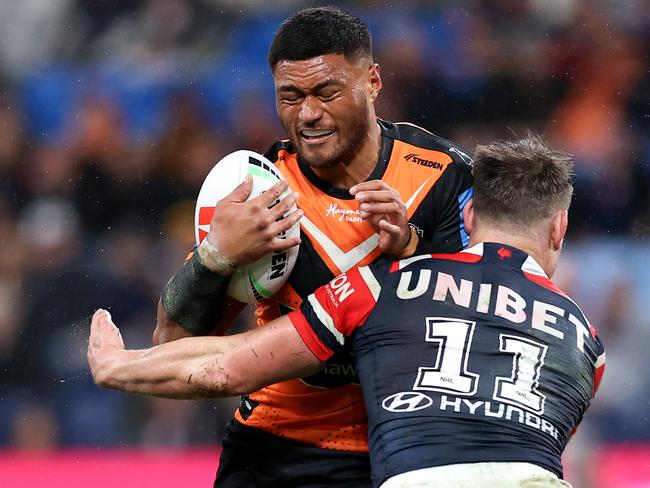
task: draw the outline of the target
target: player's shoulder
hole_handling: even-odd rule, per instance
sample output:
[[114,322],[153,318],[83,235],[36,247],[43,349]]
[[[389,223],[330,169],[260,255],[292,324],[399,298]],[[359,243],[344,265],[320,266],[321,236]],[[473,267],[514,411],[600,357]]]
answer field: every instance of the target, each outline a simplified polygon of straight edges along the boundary
[[263,155],[270,161],[275,164],[277,164],[287,158],[297,154],[295,147],[290,140],[278,140],[273,143]]
[[458,143],[451,141],[433,133],[426,129],[410,122],[399,122],[395,123],[383,120],[379,120],[384,134],[398,141],[420,148],[425,151],[434,151],[441,152],[447,155],[456,163],[463,163],[462,166],[471,166],[473,156],[471,152]]
[[481,260],[481,256],[470,252],[463,251],[455,253],[445,253],[425,254],[417,255],[402,259],[383,263],[383,267],[385,267],[386,271],[390,274],[400,271],[407,271],[422,268],[432,269],[440,265],[447,266],[451,263],[477,263]]
[[550,278],[546,274],[539,265],[529,257],[523,265],[521,271],[526,283],[530,286],[533,294],[540,296],[543,301],[553,301],[544,298],[552,297],[565,309],[584,321],[588,323],[588,319],[580,307],[569,294],[562,289]]

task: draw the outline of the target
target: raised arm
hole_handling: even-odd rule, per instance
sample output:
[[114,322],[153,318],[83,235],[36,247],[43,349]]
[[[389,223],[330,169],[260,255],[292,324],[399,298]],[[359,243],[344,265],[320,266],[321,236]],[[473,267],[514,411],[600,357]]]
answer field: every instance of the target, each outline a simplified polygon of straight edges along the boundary
[[131,393],[145,394],[170,398],[198,398],[232,396],[251,392],[267,385],[292,378],[311,375],[322,369],[324,364],[316,358],[304,343],[288,317],[284,316],[266,326],[241,334],[224,337],[190,337],[142,350],[125,350],[121,335],[107,311],[99,309],[93,316],[87,356],[95,382],[101,386]]
[[217,203],[208,235],[182,267],[170,280],[163,291],[158,308],[156,329],[153,336],[154,344],[159,344],[187,336],[200,336],[225,330],[245,305],[226,299],[226,292],[231,274],[237,266],[249,264],[271,252],[287,249],[300,243],[299,238],[278,239],[277,235],[291,227],[302,215],[301,209],[286,214],[297,201],[297,194],[291,193],[276,205],[271,206],[287,190],[287,183],[283,181],[276,184],[269,191],[247,202],[252,186],[252,180],[249,176],[225,198]]

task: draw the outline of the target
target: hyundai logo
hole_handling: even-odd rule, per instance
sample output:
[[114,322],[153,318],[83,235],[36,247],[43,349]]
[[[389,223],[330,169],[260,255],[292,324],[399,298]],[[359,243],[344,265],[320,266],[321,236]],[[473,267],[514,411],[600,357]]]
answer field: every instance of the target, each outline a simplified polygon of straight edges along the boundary
[[394,394],[384,399],[382,405],[385,410],[392,412],[411,412],[423,409],[429,407],[434,401],[428,396],[421,393],[409,391],[410,392],[402,392]]

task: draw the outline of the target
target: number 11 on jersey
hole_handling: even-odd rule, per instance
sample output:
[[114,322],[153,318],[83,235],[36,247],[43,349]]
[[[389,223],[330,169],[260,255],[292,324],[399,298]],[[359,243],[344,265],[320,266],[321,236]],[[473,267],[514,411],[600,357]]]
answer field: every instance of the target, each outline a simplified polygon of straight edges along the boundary
[[[434,366],[419,367],[413,390],[428,390],[467,396],[473,395],[477,392],[480,375],[468,371],[467,365],[471,351],[476,322],[461,319],[437,317],[427,317],[426,322],[426,330],[425,341],[434,343],[438,346]],[[522,408],[537,414],[544,414],[545,396],[538,391],[539,380],[548,346],[528,339],[506,334],[499,334],[499,352],[513,354],[512,370],[510,376],[497,376],[494,381],[493,399]]]

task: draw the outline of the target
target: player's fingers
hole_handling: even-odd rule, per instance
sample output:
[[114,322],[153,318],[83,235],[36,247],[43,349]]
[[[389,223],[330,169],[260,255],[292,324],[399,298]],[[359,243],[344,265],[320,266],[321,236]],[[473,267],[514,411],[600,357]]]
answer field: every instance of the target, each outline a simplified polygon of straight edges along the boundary
[[[120,330],[112,320],[111,314],[107,311],[100,308],[94,315],[91,323],[91,337],[95,338],[94,345],[98,348],[104,341],[118,346],[119,347],[123,347],[123,341]],[[92,332],[93,324],[94,326],[94,332]]]
[[269,247],[272,252],[280,251],[289,249],[301,243],[301,238],[297,237],[285,238],[274,238],[270,243]]
[[276,236],[279,234],[288,230],[300,220],[304,214],[304,213],[300,208],[286,215],[284,218],[277,219],[273,224],[269,226],[268,231],[270,236]]
[[98,320],[100,327],[104,330],[112,332],[119,332],[119,330],[112,320],[111,314],[107,311],[105,311],[99,316]]
[[250,194],[252,189],[252,177],[248,174],[242,182],[229,194],[223,199],[231,202],[237,202],[241,203],[246,201]]
[[371,191],[392,189],[391,187],[381,180],[372,180],[368,181],[362,182],[351,187],[349,191],[351,195],[356,196],[359,192],[366,191]]
[[275,184],[268,190],[263,193],[251,201],[266,208],[270,207],[276,202],[287,189],[288,185],[287,181],[283,180]]
[[400,236],[402,234],[402,230],[400,226],[391,223],[384,219],[378,220],[378,226],[380,230],[392,235],[396,236]]
[[392,190],[379,190],[375,191],[364,191],[360,192],[355,195],[355,200],[360,203],[367,202],[382,202],[401,201],[400,196],[398,193]]
[[378,223],[380,219],[385,219],[385,215],[381,214],[372,214],[365,212],[360,212],[361,217],[375,232],[379,232],[380,230]]
[[298,193],[291,193],[280,201],[280,202],[271,208],[271,214],[274,220],[281,219],[297,202],[299,197]]
[[359,208],[361,213],[362,212],[369,214],[390,214],[405,215],[405,208],[397,202],[392,202],[388,203],[365,203],[361,204]]
[[91,322],[91,330],[89,338],[88,351],[88,356],[90,357],[94,356],[94,352],[101,347],[102,339],[102,326],[103,318],[108,312],[102,309],[98,309],[93,315]]
[[100,308],[101,309],[97,309],[93,315],[91,322],[91,334],[95,334],[99,332],[102,328],[107,316],[111,317],[108,311]]

